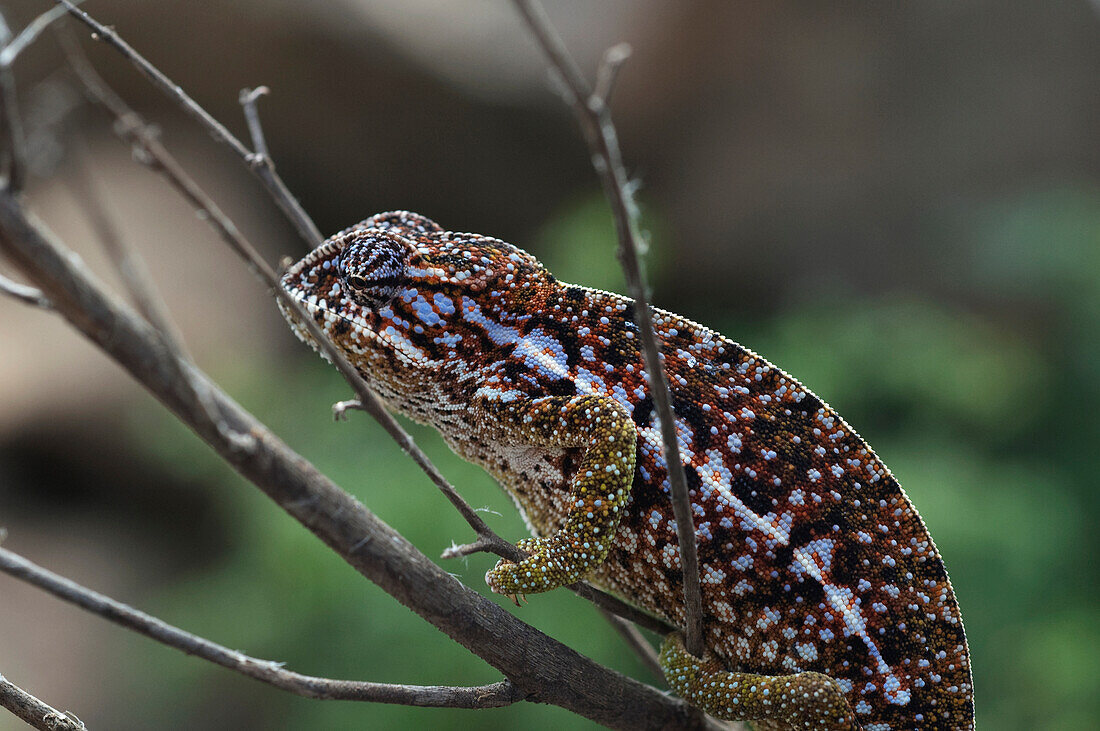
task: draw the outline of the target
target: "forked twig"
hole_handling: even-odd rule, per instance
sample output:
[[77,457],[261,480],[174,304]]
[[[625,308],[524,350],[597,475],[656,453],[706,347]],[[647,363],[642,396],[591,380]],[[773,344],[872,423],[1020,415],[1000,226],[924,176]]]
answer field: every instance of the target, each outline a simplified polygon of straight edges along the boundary
[[239,96],[239,102],[243,109],[255,152],[253,156],[256,164],[273,165],[273,160],[269,152],[258,113],[257,104],[259,98],[271,92],[266,86],[260,86],[253,89],[243,89]]
[[310,248],[316,247],[324,238],[312,220],[275,171],[273,165],[253,165],[255,152],[251,151],[224,126],[161,71],[130,46],[114,29],[100,23],[69,0],[54,0],[66,8],[68,13],[92,29],[94,38],[105,42],[117,50],[157,87],[171,98],[186,112],[208,130],[215,140],[228,146],[258,177]]

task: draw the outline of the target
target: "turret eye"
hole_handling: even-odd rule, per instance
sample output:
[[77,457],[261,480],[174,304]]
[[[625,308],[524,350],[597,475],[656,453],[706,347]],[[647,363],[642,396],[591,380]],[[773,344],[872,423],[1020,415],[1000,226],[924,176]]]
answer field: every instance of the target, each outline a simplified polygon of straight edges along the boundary
[[350,231],[345,241],[345,249],[340,253],[339,270],[347,289],[352,298],[370,309],[379,310],[390,303],[407,280],[406,265],[411,252],[411,245],[396,234],[372,229]]

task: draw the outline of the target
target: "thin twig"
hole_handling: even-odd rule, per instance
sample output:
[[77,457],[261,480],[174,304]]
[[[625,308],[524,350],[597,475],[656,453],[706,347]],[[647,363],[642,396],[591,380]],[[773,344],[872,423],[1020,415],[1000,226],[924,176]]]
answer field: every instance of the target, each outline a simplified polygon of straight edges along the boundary
[[639,658],[655,678],[663,678],[663,671],[660,665],[659,656],[655,648],[643,636],[635,623],[631,623],[616,615],[601,609],[601,613]]
[[568,585],[568,588],[581,597],[590,601],[600,608],[634,623],[639,626],[663,636],[676,629],[662,620],[644,612],[610,594],[602,591],[585,582]]
[[259,116],[257,106],[259,97],[270,94],[270,90],[265,86],[260,86],[253,89],[245,89],[240,92],[239,100],[244,112],[254,150],[254,158],[257,164],[273,165],[273,161],[268,149]]
[[85,731],[85,725],[71,713],[59,711],[12,683],[0,673],[0,707],[5,708],[29,725],[42,731]]
[[[0,33],[0,42],[6,43],[0,51],[0,66],[9,67],[20,53],[26,48],[53,22],[65,15],[66,9],[62,7],[56,7],[42,13],[29,23],[10,43],[5,42],[11,33],[5,26]],[[82,0],[78,0],[75,4],[79,5]]]
[[153,283],[151,276],[142,259],[132,246],[128,246],[114,219],[108,212],[107,202],[103,198],[100,187],[93,178],[88,165],[86,144],[80,139],[72,156],[74,174],[66,177],[65,181],[71,188],[76,198],[81,202],[96,235],[139,313],[155,328],[163,334],[169,345],[188,360],[181,333],[168,313],[168,309]]
[[[568,101],[576,116],[592,155],[594,165],[613,213],[619,242],[618,254],[631,295],[635,301],[634,314],[640,337],[655,408],[660,422],[664,453],[670,484],[672,505],[676,521],[683,577],[686,626],[685,646],[693,655],[701,656],[703,652],[702,602],[694,529],[687,484],[677,440],[677,428],[667,379],[663,365],[639,258],[640,239],[636,225],[635,207],[627,191],[628,181],[606,99],[595,94],[536,0],[513,0],[552,65],[564,82]],[[610,78],[604,85],[610,92],[613,73]]]
[[430,707],[473,708],[501,707],[523,700],[522,693],[508,680],[481,687],[417,686],[331,679],[305,675],[285,669],[280,663],[254,658],[178,628],[45,569],[6,549],[0,548],[0,571],[28,583],[105,619],[161,643],[299,696],[325,700],[353,700]]
[[[92,227],[131,299],[142,316],[161,334],[165,345],[175,357],[172,362],[193,365],[194,361],[187,350],[181,333],[168,313],[168,308],[160,296],[149,272],[139,254],[128,245],[111,216],[86,163],[86,153],[82,145],[77,145],[77,152],[73,155],[75,174],[65,179],[89,216]],[[233,432],[220,417],[203,384],[191,378],[191,369],[183,366],[176,375],[191,386],[210,417],[229,439],[233,440],[241,450],[251,447],[250,437]]]
[[171,356],[151,327],[124,304],[108,296],[49,234],[28,219],[15,196],[0,190],[0,248],[27,280],[44,291],[61,315],[133,375],[230,464],[364,576],[505,675],[525,694],[537,694],[537,700],[567,708],[599,723],[622,729],[703,728],[709,723],[693,717],[687,705],[599,665],[533,629],[449,575],[397,533],[291,449],[196,370],[192,377],[207,382],[219,412],[236,432],[253,435],[256,449],[238,452],[210,420],[190,389],[171,377],[173,370],[165,361]]
[[37,16],[13,39],[5,19],[0,14],[0,91],[0,124],[5,128],[0,135],[8,141],[4,164],[6,168],[4,185],[17,192],[21,192],[25,184],[26,169],[23,154],[24,138],[22,124],[18,114],[14,78],[11,71],[11,66],[20,53],[32,44],[51,23],[65,15],[65,8],[55,7]]
[[66,8],[71,15],[92,29],[94,39],[104,41],[119,52],[158,88],[167,95],[188,114],[195,119],[219,142],[228,146],[262,182],[281,209],[311,249],[320,244],[323,238],[315,224],[275,171],[272,165],[254,165],[254,152],[250,150],[226,128],[168,77],[129,45],[114,29],[100,23],[69,0],[55,0]]
[[[17,109],[16,92],[14,78],[9,65],[0,65],[0,133],[6,143],[2,150],[2,164],[3,186],[18,194],[23,191],[25,172],[25,162],[23,158],[23,132],[19,114]],[[3,14],[0,12],[0,41],[6,45],[12,36]]]
[[10,296],[27,304],[48,310],[52,309],[52,305],[41,291],[33,287],[16,282],[0,273],[0,293]]
[[612,92],[620,70],[632,53],[632,47],[626,43],[619,43],[606,50],[597,71],[597,77],[594,95],[603,100],[605,105],[609,105]]

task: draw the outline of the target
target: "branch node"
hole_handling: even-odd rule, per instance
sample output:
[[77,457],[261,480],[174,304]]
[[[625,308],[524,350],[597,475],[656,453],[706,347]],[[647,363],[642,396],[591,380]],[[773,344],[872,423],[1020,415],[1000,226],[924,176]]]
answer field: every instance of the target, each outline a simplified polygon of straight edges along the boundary
[[[251,434],[235,430],[223,421],[218,421],[217,425],[219,433],[226,441],[231,449],[237,453],[246,454],[251,454],[256,451],[257,441],[255,437]],[[213,415],[208,413],[208,417]]]
[[494,545],[493,540],[483,536],[478,538],[473,542],[465,544],[453,544],[441,553],[441,559],[449,559],[462,558],[476,553],[485,552],[491,552]]
[[589,98],[589,108],[597,111],[592,105],[598,101],[598,107],[606,107],[609,103],[619,71],[632,54],[632,47],[626,42],[609,47],[605,52],[597,72],[597,78],[594,92]]
[[70,711],[66,710],[64,711],[53,711],[46,714],[43,718],[44,723],[51,728],[67,728],[70,724],[74,724],[78,729],[86,729],[85,723]]

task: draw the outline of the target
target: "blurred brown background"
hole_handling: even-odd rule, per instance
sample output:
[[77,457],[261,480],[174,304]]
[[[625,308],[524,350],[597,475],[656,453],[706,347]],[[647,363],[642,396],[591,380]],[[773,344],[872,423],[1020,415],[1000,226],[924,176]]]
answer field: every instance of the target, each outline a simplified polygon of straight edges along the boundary
[[[1095,469],[1100,384],[1100,14],[1085,0],[1004,3],[979,0],[882,3],[604,1],[547,1],[548,13],[585,69],[593,71],[605,47],[626,40],[635,50],[617,85],[612,107],[652,240],[649,267],[657,304],[716,327],[792,372],[845,415],[892,467],[926,519],[951,571],[971,639],[979,723],[986,728],[1092,729],[1098,711],[1097,497]],[[499,1],[145,2],[90,0],[85,4],[244,139],[237,91],[264,83],[273,92],[259,103],[269,145],[284,179],[326,233],[388,208],[416,209],[449,228],[495,235],[533,251],[562,279],[622,291],[610,222],[578,132],[510,3]],[[10,531],[5,545],[54,570],[220,642],[315,674],[394,682],[474,685],[497,677],[354,574],[223,466],[110,363],[50,315],[0,299],[0,525]],[[109,121],[82,105],[51,33],[15,66],[32,160],[30,207],[109,281],[72,181],[75,155],[83,155],[125,235],[145,256],[200,364],[285,438],[431,555],[467,534],[431,487],[363,417],[334,426],[327,405],[346,396],[337,376],[292,339],[270,301],[199,219],[111,135]],[[558,709],[522,706],[479,714],[298,700],[163,649],[0,576],[0,673],[97,728],[285,728],[588,726]],[[87,41],[93,62],[124,97],[163,129],[163,139],[273,261],[304,249],[253,177],[110,50]],[[593,611],[572,597],[536,597],[519,615],[603,662],[646,677]],[[434,433],[416,433],[470,500],[501,512],[493,526],[514,539],[523,531],[509,503],[480,471],[450,459]],[[19,29],[50,2],[0,2],[9,26]],[[479,591],[489,558],[446,565]]]

